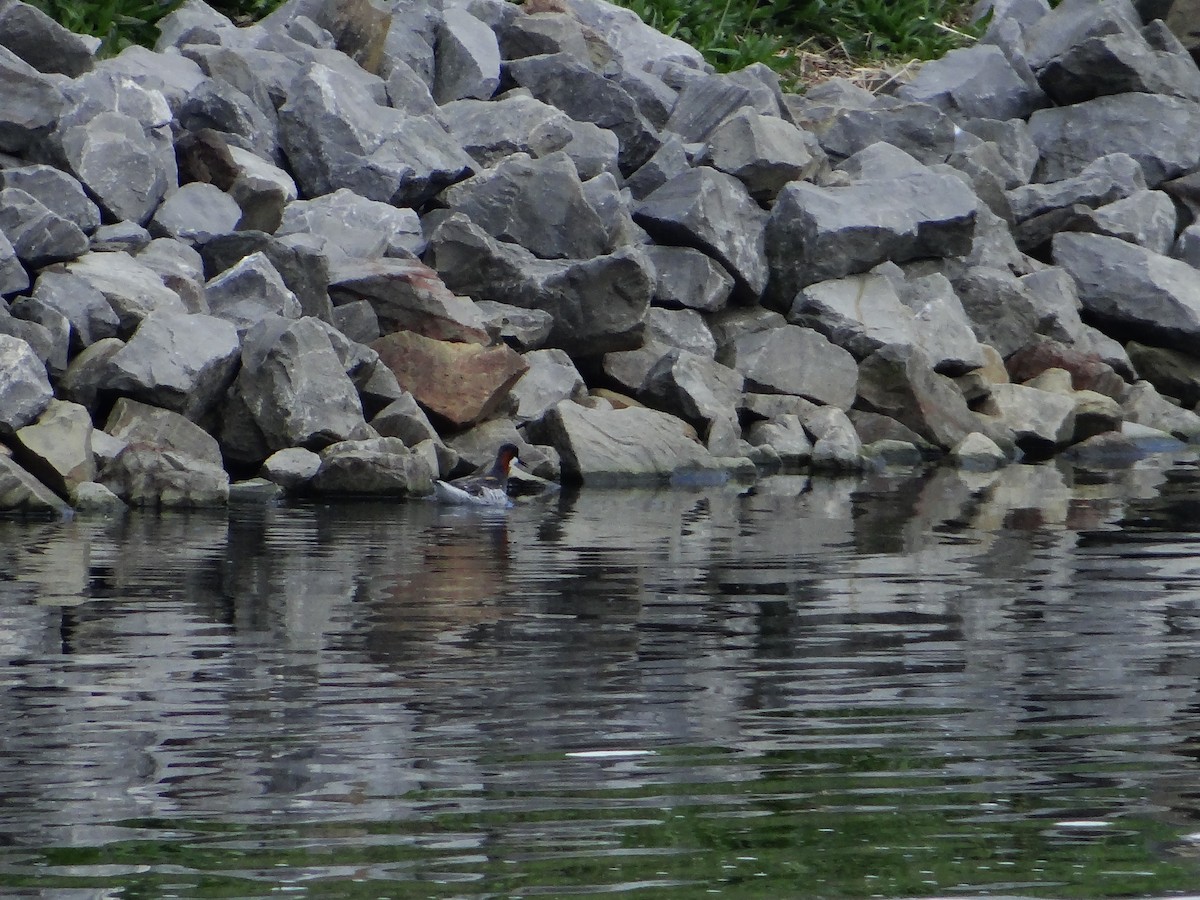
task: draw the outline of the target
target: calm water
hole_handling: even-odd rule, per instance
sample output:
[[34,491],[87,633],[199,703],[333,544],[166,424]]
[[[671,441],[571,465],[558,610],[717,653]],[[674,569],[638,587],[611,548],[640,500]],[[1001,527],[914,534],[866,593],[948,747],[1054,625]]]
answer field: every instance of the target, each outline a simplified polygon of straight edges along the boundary
[[1103,475],[1029,466],[983,476],[946,472],[840,481],[775,478],[745,486],[582,492],[492,515],[383,504],[236,509],[217,514],[132,515],[123,521],[0,522],[0,895],[7,897],[552,897],[621,893],[634,897],[1166,896],[1200,890],[1200,468],[1187,461]]

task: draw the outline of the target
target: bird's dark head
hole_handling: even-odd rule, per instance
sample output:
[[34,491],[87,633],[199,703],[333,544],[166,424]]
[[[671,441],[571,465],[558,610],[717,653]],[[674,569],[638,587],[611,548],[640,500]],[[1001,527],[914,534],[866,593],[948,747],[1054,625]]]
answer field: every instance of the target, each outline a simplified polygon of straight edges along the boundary
[[506,475],[512,463],[518,459],[519,449],[515,444],[507,443],[498,448],[495,467]]

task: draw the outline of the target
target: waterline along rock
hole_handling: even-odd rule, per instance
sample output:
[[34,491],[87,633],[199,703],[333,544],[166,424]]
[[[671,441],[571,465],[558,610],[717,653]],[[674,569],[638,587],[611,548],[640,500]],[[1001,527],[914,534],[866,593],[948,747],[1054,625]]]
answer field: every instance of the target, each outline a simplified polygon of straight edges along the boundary
[[765,66],[717,74],[695,50],[603,0],[393,4],[287,2],[256,24],[237,25],[201,0],[187,0],[162,21],[159,44],[99,59],[95,45],[16,0],[0,15],[0,508],[23,513],[223,505],[239,481],[277,492],[419,498],[513,442],[539,476],[586,483],[724,477],[783,467],[841,474],[937,459],[973,469],[1062,454],[1079,465],[1117,465],[1200,436],[1200,70],[1182,3],[1000,3],[982,41],[924,65],[875,93],[838,78],[788,94]]

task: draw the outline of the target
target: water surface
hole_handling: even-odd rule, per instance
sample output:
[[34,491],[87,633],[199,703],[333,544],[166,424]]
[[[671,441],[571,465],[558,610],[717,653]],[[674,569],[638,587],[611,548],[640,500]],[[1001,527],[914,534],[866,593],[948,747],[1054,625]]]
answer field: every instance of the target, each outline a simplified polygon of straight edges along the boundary
[[228,512],[0,524],[0,895],[61,897],[509,897],[626,894],[632,897],[1168,896],[1200,889],[1200,469],[1187,460],[1105,474],[1029,465],[986,476],[945,471],[839,480],[775,477],[756,484],[567,494],[497,514],[379,503],[235,508]]

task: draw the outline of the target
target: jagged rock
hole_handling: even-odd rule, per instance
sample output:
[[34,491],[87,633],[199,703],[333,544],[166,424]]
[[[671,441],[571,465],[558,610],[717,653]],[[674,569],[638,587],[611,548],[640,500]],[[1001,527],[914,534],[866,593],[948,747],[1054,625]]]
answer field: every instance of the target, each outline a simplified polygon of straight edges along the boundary
[[1056,236],[1053,243],[1054,262],[1068,271],[1076,281],[1084,308],[1097,322],[1126,336],[1145,340],[1150,343],[1187,351],[1193,348],[1200,331],[1200,288],[1193,269],[1184,262],[1160,255],[1119,239],[1100,235],[1064,233]]
[[1141,246],[1153,252],[1168,256],[1175,241],[1177,218],[1175,207],[1171,199],[1165,192],[1144,190],[1105,205],[1087,215],[1087,226],[1083,230],[1118,238]]
[[202,428],[179,413],[126,398],[120,398],[114,405],[104,426],[104,432],[121,441],[127,446],[145,446],[160,450],[170,450],[188,458],[200,461],[211,467],[221,468],[222,462],[221,450],[216,440]]
[[861,470],[865,465],[863,446],[850,420],[844,411],[833,407],[825,406],[814,410],[803,419],[804,426],[814,439],[811,462],[812,469],[827,472],[849,472]]
[[256,230],[271,233],[277,232],[280,228],[287,205],[298,198],[296,183],[286,171],[262,159],[254,153],[233,145],[228,151],[236,169],[236,174],[231,182],[224,188],[239,206],[241,215],[236,225],[237,230]]
[[225,271],[253,253],[262,252],[300,302],[303,315],[330,321],[332,317],[332,307],[328,292],[330,262],[323,240],[317,236],[306,234],[287,235],[281,238],[257,232],[241,232],[217,237],[200,248],[206,272],[213,276]]
[[1093,436],[1066,449],[1060,456],[1073,464],[1090,468],[1125,468],[1153,454],[1171,454],[1187,449],[1184,442],[1163,431],[1135,423],[1125,422],[1120,431],[1108,432]]
[[96,252],[123,252],[134,255],[153,241],[148,231],[136,222],[122,221],[108,225],[100,225],[91,237],[91,251]]
[[463,214],[495,239],[520,245],[542,259],[589,259],[612,250],[605,224],[586,197],[575,166],[565,153],[557,152],[538,159],[522,154],[514,154],[479,174],[447,189],[441,197],[449,208]]
[[15,249],[9,240],[0,231],[0,297],[17,293],[25,290],[30,285],[28,274],[18,258]]
[[65,265],[65,272],[82,279],[102,294],[119,319],[120,334],[127,335],[132,334],[144,317],[154,311],[177,313],[189,312],[177,292],[167,288],[156,272],[124,252],[102,252],[90,251]]
[[481,300],[476,302],[476,307],[483,318],[484,326],[488,333],[503,341],[519,351],[526,351],[540,348],[548,338],[553,326],[553,317],[550,313],[536,309],[527,309],[491,300]]
[[504,64],[505,73],[518,85],[528,89],[534,97],[563,111],[572,119],[592,123],[615,133],[620,144],[619,163],[622,174],[629,174],[646,162],[658,148],[660,141],[657,129],[647,120],[630,94],[618,84],[563,52],[529,57],[510,61]]
[[665,356],[671,352],[671,346],[655,340],[648,340],[640,347],[632,350],[607,353],[602,357],[601,366],[604,375],[621,390],[629,394],[636,394],[641,388],[650,370]]
[[500,80],[500,53],[497,38],[493,30],[462,7],[451,7],[444,10],[437,37],[437,49],[435,71],[432,94],[438,104],[466,98],[487,99],[495,92]]
[[200,244],[211,240],[214,236],[234,231],[243,215],[241,209],[231,196],[213,184],[194,182],[180,187],[164,199],[147,225],[151,235],[158,237],[171,237],[193,244]]
[[788,182],[799,179],[810,179],[820,168],[826,157],[814,136],[777,117],[760,114],[743,107],[724,120],[710,134],[696,161],[733,176],[743,182],[752,197],[761,202],[771,201]]
[[19,188],[6,187],[0,190],[0,228],[11,243],[17,257],[31,269],[36,269],[53,262],[72,259],[87,251],[89,239],[75,223],[50,210],[32,195]]
[[317,453],[303,448],[288,448],[274,452],[264,461],[261,471],[264,478],[290,491],[297,491],[307,486],[321,467],[322,459]]
[[264,319],[249,329],[243,339],[242,362],[235,384],[253,421],[262,434],[269,451],[296,446],[317,449],[337,441],[360,437],[365,423],[358,393],[325,329],[320,322],[309,317],[293,320],[272,317]]
[[440,126],[429,117],[411,116],[378,104],[362,87],[321,64],[306,71],[291,87],[286,103],[279,109],[280,140],[304,195],[316,197],[345,187],[366,198],[399,205],[422,204],[446,186],[470,175],[475,163]]
[[101,483],[131,506],[171,508],[189,508],[223,506],[228,502],[229,482],[227,474],[221,467],[175,451],[140,443],[127,446],[116,458],[106,465],[101,476]]
[[627,178],[625,184],[635,199],[641,200],[673,178],[691,169],[691,163],[681,140],[675,135],[667,135],[659,147],[651,157]]
[[0,314],[0,331],[19,337],[29,342],[44,363],[52,379],[57,381],[66,371],[70,342],[71,323],[61,313],[31,297],[22,297],[10,305],[8,314]]
[[232,381],[240,352],[237,330],[230,322],[212,316],[155,311],[146,316],[126,344],[109,359],[107,369],[102,378],[103,387],[185,415],[195,421],[214,405]]
[[973,431],[979,430],[977,421],[951,379],[934,372],[930,360],[923,351],[909,345],[890,345],[881,348],[862,362],[858,370],[858,406],[867,411],[889,416],[934,445],[949,450]]
[[1030,134],[1040,151],[1039,180],[1053,182],[1079,174],[1092,161],[1113,153],[1127,153],[1140,164],[1149,188],[1189,171],[1200,157],[1200,102],[1158,94],[1126,93],[1101,97],[1069,106],[1037,110],[1029,119]]
[[56,494],[7,456],[0,454],[0,510],[21,512],[25,514],[67,516],[71,510]]
[[971,47],[949,51],[945,56],[922,65],[915,78],[900,88],[895,95],[903,99],[929,104],[952,116],[971,117],[988,117],[1003,120],[1028,117],[1034,110],[1047,105],[1048,101],[1042,91],[1022,78],[998,46],[978,44]]
[[990,471],[1004,465],[1008,461],[1005,453],[992,439],[980,432],[975,431],[965,436],[949,450],[949,454],[955,465],[959,468],[974,471]]
[[[222,79],[206,77],[193,61],[184,60],[194,67],[202,79],[184,94],[178,106],[177,117],[180,125],[196,136],[207,131],[220,136],[220,142],[226,145],[230,157],[228,161],[236,167],[232,152],[235,146],[265,159],[274,159],[279,153],[278,120],[273,105],[261,104],[233,85]],[[186,150],[188,143],[187,138],[180,138],[181,150]],[[233,167],[228,174],[235,177]],[[205,177],[196,180],[211,180]]]
[[644,250],[655,268],[656,278],[653,301],[657,305],[669,308],[688,308],[706,312],[715,312],[727,305],[735,282],[725,269],[708,255],[690,247],[677,247],[666,245],[650,245]]
[[334,308],[332,324],[348,338],[359,343],[368,344],[382,335],[378,318],[371,304],[365,300],[353,300]]
[[32,423],[17,430],[14,436],[20,461],[29,472],[60,495],[68,498],[73,497],[75,488],[82,482],[92,481],[97,473],[92,450],[92,421],[87,409],[77,404],[53,399],[39,417]]
[[407,446],[413,447],[427,440],[438,441],[439,435],[413,396],[405,390],[401,396],[386,406],[371,419],[370,424],[380,436],[400,438]]
[[1124,394],[1119,400],[1127,423],[1149,426],[1191,443],[1200,441],[1200,415],[1177,407],[1164,398],[1148,381],[1139,381],[1128,386]]
[[265,316],[274,315],[292,319],[300,319],[302,312],[300,302],[293,292],[288,289],[280,275],[263,252],[258,251],[245,257],[230,268],[213,277],[204,286],[205,298],[212,315],[232,323],[239,333],[243,333]]
[[309,200],[294,200],[284,208],[281,222],[275,234],[280,237],[295,233],[314,234],[326,238],[328,248],[335,248],[352,258],[374,258],[384,256],[407,257],[419,255],[426,246],[417,214],[411,209],[399,209],[389,204],[361,197],[343,188],[326,195]]
[[799,417],[794,414],[783,414],[752,423],[747,430],[747,441],[754,447],[770,447],[774,452],[785,469],[796,469],[806,466],[812,458],[813,446]]
[[522,358],[528,366],[528,370],[515,382],[509,393],[509,400],[515,408],[514,417],[519,424],[537,419],[562,400],[580,400],[586,393],[586,385],[569,356],[559,349],[537,350],[524,354]]
[[10,435],[34,421],[47,407],[53,398],[53,392],[47,377],[46,368],[27,342],[11,335],[0,333],[0,435]]
[[659,480],[687,470],[718,468],[718,463],[696,438],[693,429],[681,420],[662,412],[635,406],[622,409],[591,409],[569,401],[562,401],[539,420],[526,427],[535,441],[552,446],[560,454],[563,480],[590,483],[633,479]]
[[1027,453],[1039,457],[1049,455],[1054,449],[1065,446],[1072,440],[1075,428],[1075,403],[1071,398],[1025,385],[999,384],[994,386],[979,410],[983,413],[996,418],[1014,432],[1017,444]]
[[854,401],[858,372],[853,356],[847,351],[831,343],[822,335],[812,330],[791,324],[766,331],[743,333],[721,347],[717,360],[743,374],[748,389],[773,393],[793,394],[847,410]]
[[82,483],[77,487],[73,498],[74,510],[78,513],[89,513],[105,515],[109,515],[125,511],[127,506],[118,496],[105,486],[97,482],[92,481]]
[[977,203],[974,194],[955,176],[927,170],[887,180],[867,181],[842,187],[823,188],[804,182],[793,182],[781,191],[765,228],[765,246],[772,273],[768,298],[779,308],[788,308],[799,289],[809,284],[865,271],[886,260],[901,262],[922,257],[961,256],[969,251]]
[[484,347],[477,344],[455,343],[431,339],[411,332],[401,332],[385,336],[372,345],[385,365],[393,371],[401,387],[411,393],[423,407],[457,428],[482,420],[495,410],[528,367],[522,358],[507,346]]
[[491,101],[463,100],[446,103],[440,110],[451,134],[480,167],[491,166],[512,155],[523,152],[536,159],[565,148],[573,139],[572,120],[559,109],[523,93],[510,93]]
[[750,89],[724,74],[698,74],[689,78],[680,92],[663,129],[679,136],[683,141],[692,143],[706,141],[719,126],[740,109],[753,106],[753,95]]
[[979,340],[995,348],[1002,357],[1007,357],[1033,342],[1041,322],[1039,312],[1020,280],[1007,271],[979,266],[968,269],[956,284],[957,292]]
[[692,425],[707,441],[719,423],[737,423],[737,409],[744,383],[742,374],[707,357],[676,348],[659,359],[645,376],[638,397],[651,405],[680,416]]
[[484,317],[469,299],[454,295],[443,283],[434,270],[417,261],[401,259],[343,259],[331,263],[329,292],[334,303],[340,305],[358,300],[368,300],[376,314],[381,333],[388,334],[397,331],[412,331],[433,339],[487,344],[489,340]]
[[340,441],[325,448],[321,453],[321,466],[311,482],[312,490],[324,494],[365,494],[381,496],[418,497],[432,494],[434,473],[423,455],[408,448],[398,438],[383,437],[371,439]]
[[1126,346],[1131,361],[1140,377],[1151,383],[1162,394],[1174,398],[1187,408],[1194,408],[1200,401],[1200,360],[1191,354],[1169,349],[1150,346],[1131,340]]
[[452,214],[442,221],[431,236],[429,257],[448,288],[477,300],[492,300],[551,313],[554,324],[547,343],[573,353],[592,355],[639,345],[644,329],[644,320],[653,287],[653,273],[639,249],[621,248],[611,254],[587,260],[540,260],[522,247],[496,241],[462,215]]
[[34,164],[0,170],[0,187],[24,190],[56,215],[72,223],[85,234],[91,234],[100,224],[100,213],[98,207],[87,196],[78,180],[67,173],[48,165]]
[[768,274],[763,238],[766,215],[748,194],[744,185],[732,176],[706,168],[690,170],[674,178],[648,195],[634,210],[633,219],[660,243],[694,247],[711,256],[724,266],[734,278],[739,292],[749,299],[759,298],[765,288]]
[[915,275],[900,282],[892,280],[900,299],[913,313],[916,342],[929,356],[936,372],[953,376],[959,375],[984,365],[986,359],[983,345],[978,341],[962,302],[947,278],[939,272],[923,276]]
[[22,2],[5,2],[0,7],[0,43],[23,61],[43,73],[57,73],[72,77],[83,74],[92,68],[97,45],[84,37],[73,33],[36,7]]
[[942,162],[954,149],[955,125],[949,117],[929,104],[903,100],[892,97],[874,97],[868,93],[869,106],[865,108],[840,106],[836,103],[823,109],[820,97],[811,99],[807,114],[796,118],[797,125],[814,133],[831,161],[843,160],[878,142],[887,143],[908,153],[921,162],[928,164]]
[[1075,405],[1075,426],[1071,441],[1072,445],[1087,440],[1099,434],[1121,430],[1125,414],[1117,401],[1112,398],[1093,391],[1078,391],[1069,395]]
[[1127,386],[1124,379],[1112,367],[1095,353],[1085,351],[1048,339],[1030,345],[1005,360],[1008,372],[1015,381],[1022,382],[1033,378],[1050,368],[1058,368],[1068,371],[1071,375],[1073,389],[1077,391],[1091,390],[1118,399],[1123,395]]
[[563,12],[532,12],[516,17],[497,30],[502,58],[508,60],[561,52],[582,59],[588,57],[588,46],[580,22],[572,16]]
[[110,359],[124,346],[124,342],[114,336],[98,340],[75,355],[62,378],[58,381],[58,391],[60,398],[81,404],[95,413],[97,405],[97,393]]
[[878,274],[863,274],[816,283],[803,288],[796,296],[787,314],[788,322],[818,331],[835,344],[848,350],[860,360],[886,344],[917,342],[918,337],[914,314],[901,301],[890,279]]
[[1098,96],[1130,92],[1167,94],[1200,100],[1200,72],[1182,45],[1160,21],[1143,27],[1126,3],[1066,3],[1031,30],[1030,59],[1040,83],[1055,102],[1062,105],[1082,102]]
[[0,94],[4,98],[0,105],[0,151],[8,153],[20,153],[45,140],[58,120],[65,105],[65,99],[54,78],[44,75],[6,48],[0,48],[0,85],[4,86]]
[[700,52],[683,41],[661,33],[645,23],[632,11],[601,0],[572,0],[570,6],[571,14],[615,52],[626,69],[632,71],[647,71],[655,64],[674,64],[694,70],[708,71],[709,67]]
[[1133,195],[1146,189],[1146,181],[1141,167],[1133,157],[1126,153],[1115,153],[1101,157],[1087,164],[1076,176],[1061,179],[1049,184],[1025,184],[1007,192],[1006,197],[1014,219],[1018,223],[1049,212],[1077,205],[1096,208]]

